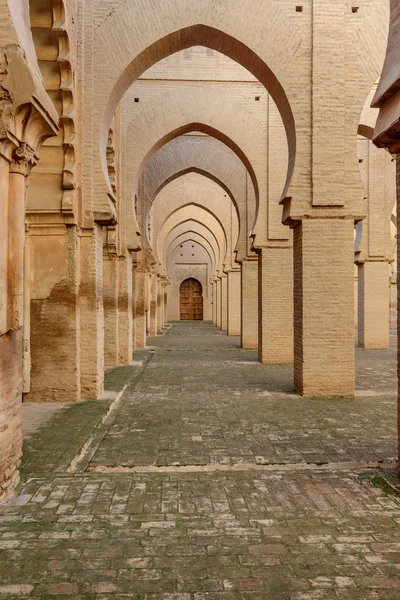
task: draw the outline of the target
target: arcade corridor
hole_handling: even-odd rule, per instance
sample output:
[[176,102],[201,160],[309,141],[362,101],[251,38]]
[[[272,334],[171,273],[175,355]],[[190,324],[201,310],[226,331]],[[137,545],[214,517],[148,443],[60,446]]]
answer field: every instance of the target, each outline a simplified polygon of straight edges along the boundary
[[150,347],[135,353],[134,364],[106,371],[106,395],[100,400],[60,407],[42,427],[32,428],[32,414],[37,426],[49,409],[30,404],[24,405],[26,428],[22,482],[0,517],[0,598],[40,598],[178,600],[231,600],[398,599],[400,546],[398,497],[383,486],[382,473],[390,481],[395,453],[395,350],[370,352],[357,350],[357,391],[355,399],[305,399],[293,393],[291,366],[260,365],[255,352],[239,349],[239,338],[225,336],[208,322],[169,323],[161,336],[149,340]]

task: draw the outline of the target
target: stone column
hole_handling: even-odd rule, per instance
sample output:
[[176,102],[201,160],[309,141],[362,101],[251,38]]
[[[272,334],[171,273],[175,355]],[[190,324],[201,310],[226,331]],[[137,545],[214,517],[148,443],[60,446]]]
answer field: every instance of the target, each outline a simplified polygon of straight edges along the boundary
[[358,289],[358,346],[367,349],[385,349],[389,348],[390,297],[389,263],[384,261],[368,261],[359,264]]
[[151,293],[150,300],[150,317],[149,336],[156,336],[158,331],[157,316],[157,311],[158,289],[158,276],[153,273],[150,277],[150,295]]
[[228,325],[228,278],[226,274],[224,274],[221,279],[221,330],[227,333]]
[[228,271],[228,335],[234,336],[236,335],[240,335],[241,313],[241,273],[240,269],[235,271]]
[[142,270],[137,270],[135,277],[136,282],[135,285],[135,295],[136,317],[136,339],[135,348],[146,348],[146,273]]
[[258,259],[253,260],[243,260],[241,267],[241,283],[242,287],[241,294],[241,342],[242,348],[251,349],[258,349]]
[[294,380],[296,389],[301,395],[320,396],[353,396],[355,383],[354,320],[354,225],[352,219],[316,219],[304,219],[294,230]]
[[218,278],[215,284],[216,290],[216,327],[221,328],[222,307],[221,300],[222,287],[221,280],[222,279]]
[[91,399],[99,397],[104,392],[104,319],[103,296],[103,242],[102,225],[95,224],[93,229],[82,229],[81,234],[81,276],[80,297],[81,351],[81,382],[82,398]]
[[133,337],[132,331],[133,327],[132,308],[132,255],[128,250],[125,256],[120,256],[118,261],[119,271],[118,315],[118,327],[119,331],[118,340],[118,365],[129,365],[132,361]]
[[260,251],[258,257],[258,267],[259,289],[258,297],[259,311],[259,335],[258,354],[260,363],[285,363],[293,361],[293,251],[291,246],[286,245],[281,247],[263,247]]
[[105,253],[103,257],[103,295],[104,317],[104,362],[106,366],[113,366],[118,365],[118,341],[119,343],[118,304],[119,272],[119,263],[117,255]]

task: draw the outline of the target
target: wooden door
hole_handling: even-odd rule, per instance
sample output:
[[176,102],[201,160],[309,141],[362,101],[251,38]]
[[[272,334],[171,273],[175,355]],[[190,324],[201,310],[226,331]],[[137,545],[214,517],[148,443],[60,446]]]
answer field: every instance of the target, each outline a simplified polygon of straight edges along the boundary
[[180,320],[203,320],[203,307],[202,286],[199,281],[193,278],[189,278],[182,282],[180,289]]

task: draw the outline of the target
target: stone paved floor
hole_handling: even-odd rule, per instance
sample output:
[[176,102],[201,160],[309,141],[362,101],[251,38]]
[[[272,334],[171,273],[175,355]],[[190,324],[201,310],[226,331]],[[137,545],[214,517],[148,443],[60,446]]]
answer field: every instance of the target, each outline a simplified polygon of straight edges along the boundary
[[151,339],[152,348],[135,354],[135,365],[109,370],[106,377],[107,396],[102,400],[65,407],[26,440],[22,483],[11,501],[0,508],[0,598],[184,600],[400,600],[400,499],[393,487],[395,447],[395,350],[372,352],[357,350],[357,399],[299,399],[291,387],[292,367],[258,365],[255,352],[240,350],[237,338],[228,338],[209,324],[175,323],[165,336]]

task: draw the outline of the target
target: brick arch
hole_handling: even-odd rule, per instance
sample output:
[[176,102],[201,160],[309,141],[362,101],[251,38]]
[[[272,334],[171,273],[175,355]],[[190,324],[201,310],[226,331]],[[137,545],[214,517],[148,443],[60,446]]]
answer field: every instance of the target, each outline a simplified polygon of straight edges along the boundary
[[[189,232],[178,235],[169,245],[167,251],[167,255],[166,260],[168,264],[170,258],[173,252],[182,244],[188,242],[194,242],[200,245],[207,253],[210,259],[210,263],[215,267],[216,261],[215,251],[211,245],[204,237],[199,234],[195,234],[195,232],[191,232],[187,231]],[[196,239],[196,235],[202,239]]]
[[204,177],[196,175],[187,174],[181,177],[181,183],[175,178],[176,183],[170,182],[172,189],[164,188],[165,192],[158,196],[152,208],[151,219],[153,236],[150,241],[150,248],[152,241],[154,250],[160,257],[160,250],[158,242],[158,237],[166,221],[178,211],[189,207],[194,214],[199,210],[214,217],[224,233],[225,245],[225,263],[229,269],[234,261],[234,253],[237,249],[237,242],[239,235],[239,220],[232,201],[222,197],[222,194],[225,190],[211,180],[207,188],[198,181]]
[[296,131],[293,113],[287,96],[279,80],[266,63],[251,49],[238,39],[221,30],[205,24],[195,24],[170,33],[154,42],[137,55],[124,69],[116,81],[108,97],[103,114],[100,136],[100,150],[104,176],[108,182],[106,159],[106,149],[108,132],[116,109],[123,96],[132,84],[148,69],[156,63],[172,54],[194,46],[203,46],[221,53],[240,64],[256,77],[267,90],[277,106],[282,118],[286,133],[289,151],[288,171],[285,186],[282,197],[285,197],[293,174],[296,154]]
[[233,150],[215,137],[200,135],[197,131],[183,136],[178,136],[158,149],[145,166],[139,188],[145,189],[145,195],[141,204],[141,215],[140,228],[145,231],[145,224],[143,220],[153,204],[158,193],[173,179],[187,172],[196,172],[212,178],[221,186],[225,186],[236,204],[239,217],[239,236],[237,246],[239,257],[247,257],[248,249],[247,239],[253,226],[256,213],[256,200],[254,187],[251,182],[250,176],[244,164]]
[[179,136],[166,144],[153,155],[146,165],[143,174],[145,181],[149,204],[153,203],[155,198],[166,182],[172,179],[175,174],[191,168],[211,174],[224,184],[231,192],[235,199],[243,193],[239,186],[244,182],[247,170],[237,154],[217,138],[208,136],[199,136],[194,133],[183,136]]
[[203,170],[196,167],[190,167],[176,173],[164,182],[160,186],[156,193],[154,200],[155,200],[157,195],[169,184],[183,176],[190,173],[196,173],[200,175],[209,179],[221,187],[227,194],[230,198],[235,208],[238,219],[239,225],[239,231],[240,229],[240,215],[237,203],[235,198],[229,188],[219,179],[211,173]]
[[[165,246],[167,247],[166,262],[168,265],[169,258],[168,254],[170,251],[171,245],[177,240],[183,238],[187,239],[187,236],[198,237],[200,238],[200,243],[207,246],[212,250],[213,258],[211,261],[214,266],[214,271],[216,268],[220,261],[220,251],[217,240],[212,231],[205,227],[205,225],[200,223],[186,221],[173,229],[166,237]],[[176,236],[170,241],[168,237],[173,235]],[[191,228],[185,230],[185,226]]]
[[258,205],[259,197],[259,188],[255,172],[247,156],[234,140],[230,138],[227,134],[207,124],[198,122],[190,122],[170,132],[159,140],[148,152],[142,161],[139,171],[139,176],[153,155],[166,144],[179,137],[192,132],[201,132],[220,141],[234,152],[243,164],[248,172],[252,181],[254,187],[256,198],[256,205]]
[[[138,187],[146,190],[146,197],[141,196],[138,224],[140,230],[146,233],[149,212],[156,196],[169,181],[173,181],[175,174],[197,170],[211,175],[210,179],[216,180],[227,191],[235,206],[239,221],[239,235],[237,245],[237,249],[240,255],[247,256],[247,237],[257,218],[259,193],[259,188],[256,174],[248,157],[235,141],[222,131],[202,122],[192,122],[183,125],[169,132],[154,144],[141,161],[141,173],[140,182]],[[191,132],[205,134],[204,143],[207,138],[212,143],[220,145],[219,151],[227,153],[230,158],[229,162],[231,173],[224,173],[222,166],[219,170],[209,161],[203,161],[199,158],[200,169],[195,163],[197,151],[192,151],[190,158],[186,157],[177,160],[176,167],[174,163],[176,146],[188,137]],[[165,155],[171,147],[169,161],[172,165],[165,169]],[[243,172],[244,185],[240,186],[237,174],[241,168]],[[215,159],[214,163],[226,165],[228,161]],[[149,245],[145,234],[142,239],[145,246]],[[166,181],[162,181],[163,175],[159,175],[165,171]],[[126,202],[131,202],[131,195],[127,195]],[[250,185],[245,185],[248,176]]]
[[219,218],[208,208],[199,204],[192,202],[187,203],[178,207],[173,211],[167,217],[162,224],[157,241],[157,247],[158,249],[161,232],[164,228],[169,220],[174,217],[177,213],[182,212],[186,209],[194,207],[201,210],[208,214],[214,219],[221,229],[223,233],[224,237],[225,245],[225,250],[227,253],[228,245],[228,236],[225,228],[223,224]]
[[165,266],[166,260],[166,254],[165,241],[170,233],[173,230],[182,225],[188,224],[188,228],[193,223],[199,225],[209,232],[215,240],[219,251],[219,261],[216,270],[222,271],[226,254],[226,244],[225,233],[222,227],[214,217],[210,215],[209,223],[200,220],[200,218],[185,214],[180,216],[178,211],[171,218],[171,224],[167,221],[160,232],[158,243],[158,247],[160,251],[159,256],[159,262]]
[[221,252],[220,241],[218,238],[218,233],[207,225],[198,221],[190,220],[183,221],[172,228],[165,238],[162,262],[159,263],[166,271],[169,263],[169,257],[167,256],[170,247],[174,242],[174,240],[185,237],[191,235],[189,227],[193,231],[196,227],[198,230],[198,235],[207,242],[208,242],[215,255],[215,261],[210,260],[213,268],[211,276],[217,276],[219,271],[222,271],[223,259]]

